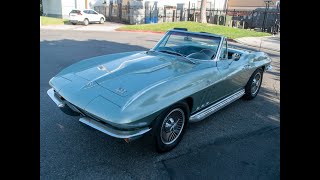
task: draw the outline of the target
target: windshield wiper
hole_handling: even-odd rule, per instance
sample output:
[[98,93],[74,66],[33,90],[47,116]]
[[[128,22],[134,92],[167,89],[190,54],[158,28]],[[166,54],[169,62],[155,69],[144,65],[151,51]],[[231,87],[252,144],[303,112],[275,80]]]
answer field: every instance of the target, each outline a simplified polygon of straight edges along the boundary
[[190,59],[184,55],[174,51],[166,50],[159,50],[159,52],[163,52],[176,55],[183,57],[183,59],[187,60],[192,63],[195,64],[196,64],[195,61],[194,61]]
[[187,57],[183,56],[183,59],[186,60],[187,60],[193,64],[196,64],[196,62]]
[[184,55],[174,51],[166,50],[159,50],[159,52],[163,52],[171,54],[180,55],[178,56],[183,56],[184,58]]

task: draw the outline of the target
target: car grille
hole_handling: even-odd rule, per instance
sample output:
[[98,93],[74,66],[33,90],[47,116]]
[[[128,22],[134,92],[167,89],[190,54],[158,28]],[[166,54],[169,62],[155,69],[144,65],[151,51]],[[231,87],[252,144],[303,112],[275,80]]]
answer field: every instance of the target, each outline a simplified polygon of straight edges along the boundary
[[54,95],[58,98],[62,100],[66,100],[57,92],[54,88]]
[[[66,104],[72,109],[74,108],[75,109],[80,112],[83,116],[86,116],[92,119],[112,128],[119,130],[127,130],[129,129],[124,129],[116,127],[106,122],[102,119],[97,116],[94,115],[75,105],[65,99],[58,93],[54,90],[55,94],[55,96],[64,101],[68,103]],[[74,107],[72,108],[70,106]]]

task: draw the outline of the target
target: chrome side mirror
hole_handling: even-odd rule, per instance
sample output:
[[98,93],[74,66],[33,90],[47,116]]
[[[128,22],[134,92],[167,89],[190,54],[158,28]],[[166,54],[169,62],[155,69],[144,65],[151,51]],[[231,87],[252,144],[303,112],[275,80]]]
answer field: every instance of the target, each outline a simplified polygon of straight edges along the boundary
[[235,53],[233,54],[232,55],[232,59],[235,61],[239,60],[241,56],[239,53]]

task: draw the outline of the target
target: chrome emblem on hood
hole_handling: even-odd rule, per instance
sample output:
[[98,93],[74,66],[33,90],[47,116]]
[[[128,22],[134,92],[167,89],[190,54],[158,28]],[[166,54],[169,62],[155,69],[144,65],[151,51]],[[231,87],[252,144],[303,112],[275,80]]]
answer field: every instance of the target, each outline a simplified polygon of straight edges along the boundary
[[105,71],[109,72],[109,71],[105,66],[101,65],[100,64],[97,68],[102,71]]
[[92,81],[86,84],[86,85],[81,88],[83,89],[90,88],[97,85],[97,83]]
[[122,88],[119,88],[115,90],[116,92],[120,94],[124,94],[126,91],[126,90]]

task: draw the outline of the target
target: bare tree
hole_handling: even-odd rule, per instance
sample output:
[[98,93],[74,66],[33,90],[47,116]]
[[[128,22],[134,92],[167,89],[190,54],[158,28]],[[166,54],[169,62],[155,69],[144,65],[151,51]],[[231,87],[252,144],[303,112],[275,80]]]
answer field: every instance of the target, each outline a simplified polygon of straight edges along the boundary
[[206,12],[206,10],[207,0],[203,0],[201,1],[200,16],[200,22],[203,23],[207,23]]

